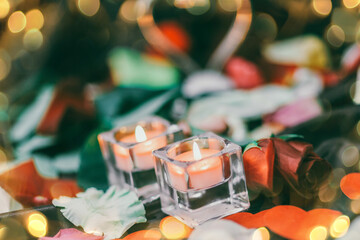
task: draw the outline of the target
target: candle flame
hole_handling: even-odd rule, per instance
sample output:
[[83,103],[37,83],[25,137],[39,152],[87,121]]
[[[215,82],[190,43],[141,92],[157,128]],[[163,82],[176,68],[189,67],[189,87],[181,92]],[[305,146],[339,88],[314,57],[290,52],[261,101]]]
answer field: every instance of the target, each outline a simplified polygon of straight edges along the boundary
[[202,158],[202,156],[198,145],[195,141],[193,144],[193,155],[195,160],[198,161],[196,160],[201,160]]
[[147,140],[147,137],[143,128],[139,125],[137,125],[135,129],[135,137],[137,142],[143,142]]

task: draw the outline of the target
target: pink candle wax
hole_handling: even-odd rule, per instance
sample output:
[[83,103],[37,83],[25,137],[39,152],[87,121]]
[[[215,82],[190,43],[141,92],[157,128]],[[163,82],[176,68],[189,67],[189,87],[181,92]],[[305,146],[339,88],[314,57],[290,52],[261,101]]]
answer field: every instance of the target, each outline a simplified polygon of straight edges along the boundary
[[[223,166],[222,161],[220,157],[209,157],[219,152],[219,150],[213,149],[199,149],[197,148],[200,154],[197,155],[201,157],[197,157],[193,150],[182,153],[174,157],[174,160],[185,162],[189,162],[196,161],[187,167],[188,180],[190,189],[203,189],[215,185],[220,182],[224,180],[223,173]],[[170,180],[173,187],[181,191],[186,191],[188,188],[185,173],[185,169],[175,165],[176,164],[168,163],[168,167]],[[205,159],[207,157],[211,158]]]

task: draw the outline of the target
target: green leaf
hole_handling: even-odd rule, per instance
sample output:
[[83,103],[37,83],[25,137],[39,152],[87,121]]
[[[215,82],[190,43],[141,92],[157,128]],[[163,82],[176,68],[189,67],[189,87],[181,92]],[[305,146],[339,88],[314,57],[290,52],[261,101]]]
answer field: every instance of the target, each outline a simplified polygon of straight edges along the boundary
[[285,141],[288,141],[296,139],[303,139],[305,138],[301,135],[295,134],[286,134],[284,135],[283,135],[276,137]]
[[257,142],[255,141],[254,141],[250,143],[245,147],[243,154],[248,150],[255,147],[255,148],[259,148],[261,151],[261,147],[259,147]]

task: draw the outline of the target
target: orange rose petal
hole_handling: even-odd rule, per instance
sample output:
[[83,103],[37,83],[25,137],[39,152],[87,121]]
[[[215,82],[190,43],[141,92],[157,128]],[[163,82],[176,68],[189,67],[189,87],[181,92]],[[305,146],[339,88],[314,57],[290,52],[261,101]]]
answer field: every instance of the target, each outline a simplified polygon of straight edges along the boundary
[[322,226],[329,229],[333,223],[342,213],[338,211],[329,209],[315,209],[308,212],[300,208],[289,205],[280,205],[267,210],[262,211],[256,214],[244,212],[237,213],[226,217],[225,219],[233,221],[247,228],[257,228],[265,226],[275,233],[288,239],[301,240],[309,239],[310,233],[315,227]]
[[40,204],[48,204],[47,200],[36,202],[35,197],[41,197],[45,199],[50,199],[56,198],[60,196],[68,196],[73,197],[77,193],[81,191],[77,184],[75,180],[62,180],[51,178],[45,178],[40,175],[37,171],[33,159],[28,161],[24,162],[17,165],[13,168],[6,171],[0,175],[0,187],[4,188],[10,195],[25,206],[28,207]]
[[264,216],[264,222],[267,227],[272,231],[283,237],[287,238],[292,239],[294,238],[294,234],[298,231],[299,224],[306,216],[306,211],[297,207],[288,205],[280,205],[268,210]]
[[[33,161],[31,159],[27,161],[22,163],[21,163],[10,169],[6,171],[0,175],[0,186],[4,189],[14,198],[26,206],[30,205],[32,198],[40,194],[39,191],[42,187],[43,183],[43,179],[37,172]],[[28,180],[31,179],[31,181]]]
[[311,223],[315,225],[320,225],[328,227],[335,221],[335,219],[341,215],[342,215],[342,213],[338,211],[330,209],[312,209],[314,210],[310,210],[307,214],[307,221],[305,222]]
[[252,214],[247,212],[242,212],[234,214],[231,215],[224,218],[224,219],[232,221],[237,223],[247,228],[257,228],[265,226],[263,218],[265,211],[263,211],[256,214]]
[[157,230],[151,229],[149,230],[143,230],[132,233],[128,235],[124,238],[121,240],[140,240],[138,239],[147,240],[159,240],[162,238],[162,234]]
[[342,215],[342,213],[338,211],[329,209],[315,209],[308,212],[307,213],[305,218],[301,220],[301,221],[298,226],[298,230],[296,231],[296,235],[294,235],[294,239],[299,240],[308,239],[312,230],[316,227],[318,226],[322,226],[328,229],[335,220],[335,219],[341,215]]
[[75,195],[81,191],[83,191],[77,185],[77,183],[73,180],[69,180],[49,179],[45,179],[45,181],[42,195],[45,196],[49,197],[50,199],[59,198],[60,196],[75,197]]
[[274,148],[272,140],[268,139],[263,139],[258,141],[258,145],[260,148],[255,147],[248,150],[244,153],[243,158],[244,167],[247,180],[247,184],[249,188],[255,189],[260,186],[269,190],[272,190],[273,185],[273,181],[274,161],[275,155]]
[[343,177],[340,183],[340,187],[343,193],[349,198],[353,200],[355,199],[359,199],[360,197],[360,173],[351,173]]

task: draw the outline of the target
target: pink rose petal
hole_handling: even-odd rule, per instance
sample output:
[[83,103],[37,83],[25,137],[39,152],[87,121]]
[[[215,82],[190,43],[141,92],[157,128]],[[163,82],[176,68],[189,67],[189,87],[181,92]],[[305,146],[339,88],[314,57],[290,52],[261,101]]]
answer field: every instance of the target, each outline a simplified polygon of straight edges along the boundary
[[58,239],[65,240],[103,240],[103,237],[101,236],[97,236],[90,234],[84,233],[78,230],[73,228],[68,228],[70,229],[62,229],[53,237],[41,237],[40,240],[54,240]]

